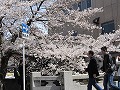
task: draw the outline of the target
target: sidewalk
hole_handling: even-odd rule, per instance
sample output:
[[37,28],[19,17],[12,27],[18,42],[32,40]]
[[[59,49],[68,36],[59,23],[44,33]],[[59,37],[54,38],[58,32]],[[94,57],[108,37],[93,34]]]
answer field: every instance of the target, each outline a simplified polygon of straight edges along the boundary
[[[87,90],[87,84],[83,85],[81,85],[78,83],[74,83],[75,87],[75,89],[73,90]],[[101,82],[99,83],[98,83],[103,89],[103,83]],[[92,90],[96,90],[93,86]]]

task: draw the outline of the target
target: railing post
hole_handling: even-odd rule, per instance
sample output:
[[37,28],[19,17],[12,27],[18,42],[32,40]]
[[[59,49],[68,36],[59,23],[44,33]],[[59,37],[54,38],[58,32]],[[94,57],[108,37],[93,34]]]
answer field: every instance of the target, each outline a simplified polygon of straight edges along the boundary
[[[29,90],[34,90],[35,85],[34,78],[35,77],[41,77],[41,72],[32,72],[31,75],[30,85],[31,83],[30,87],[31,85],[31,89]],[[37,83],[40,84],[41,86],[41,83]]]
[[64,72],[60,72],[60,78],[61,80],[60,79],[61,83],[61,90],[74,90],[73,84],[72,71],[62,71]]

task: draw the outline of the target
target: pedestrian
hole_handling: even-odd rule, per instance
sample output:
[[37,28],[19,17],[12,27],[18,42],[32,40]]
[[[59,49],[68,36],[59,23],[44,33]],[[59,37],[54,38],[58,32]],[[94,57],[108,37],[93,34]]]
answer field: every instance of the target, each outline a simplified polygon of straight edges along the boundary
[[92,90],[92,85],[98,90],[102,90],[102,88],[98,85],[96,81],[96,77],[99,76],[98,68],[97,67],[97,63],[94,57],[94,52],[92,51],[90,51],[89,50],[88,55],[90,61],[87,68],[86,69],[87,73],[88,71],[89,78],[87,90]]
[[[113,63],[112,56],[107,52],[107,47],[105,46],[101,48],[101,51],[103,56],[103,67],[102,67],[102,70],[105,74],[104,74],[104,81],[103,81],[104,90],[110,90],[110,88],[113,90],[120,90],[120,88],[113,84],[113,77],[115,76],[113,75],[114,70],[111,70],[112,63]],[[111,87],[109,88],[109,87]]]

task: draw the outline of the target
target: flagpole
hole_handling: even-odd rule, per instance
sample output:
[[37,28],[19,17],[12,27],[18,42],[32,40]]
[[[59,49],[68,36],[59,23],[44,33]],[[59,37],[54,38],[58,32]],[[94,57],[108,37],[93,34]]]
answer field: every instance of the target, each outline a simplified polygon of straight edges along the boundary
[[25,90],[25,40],[23,40],[23,88],[22,86],[23,90]]
[[27,24],[23,23],[22,24],[22,32],[23,44],[23,90],[25,90],[25,40],[23,39],[30,39],[28,38],[29,36],[29,28]]

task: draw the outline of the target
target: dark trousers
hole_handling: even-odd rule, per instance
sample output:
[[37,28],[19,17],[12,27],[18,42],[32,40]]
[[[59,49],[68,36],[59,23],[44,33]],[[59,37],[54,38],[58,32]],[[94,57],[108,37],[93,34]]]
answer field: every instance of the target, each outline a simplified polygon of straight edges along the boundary
[[[113,81],[114,75],[113,77],[113,73],[108,73],[104,75],[104,81],[103,82],[104,90],[116,90],[120,90],[120,88],[115,85]],[[111,88],[112,89],[110,89],[110,88]]]
[[102,89],[97,83],[95,78],[89,78],[88,85],[88,89],[86,90],[92,90],[92,85],[98,90],[102,90]]

